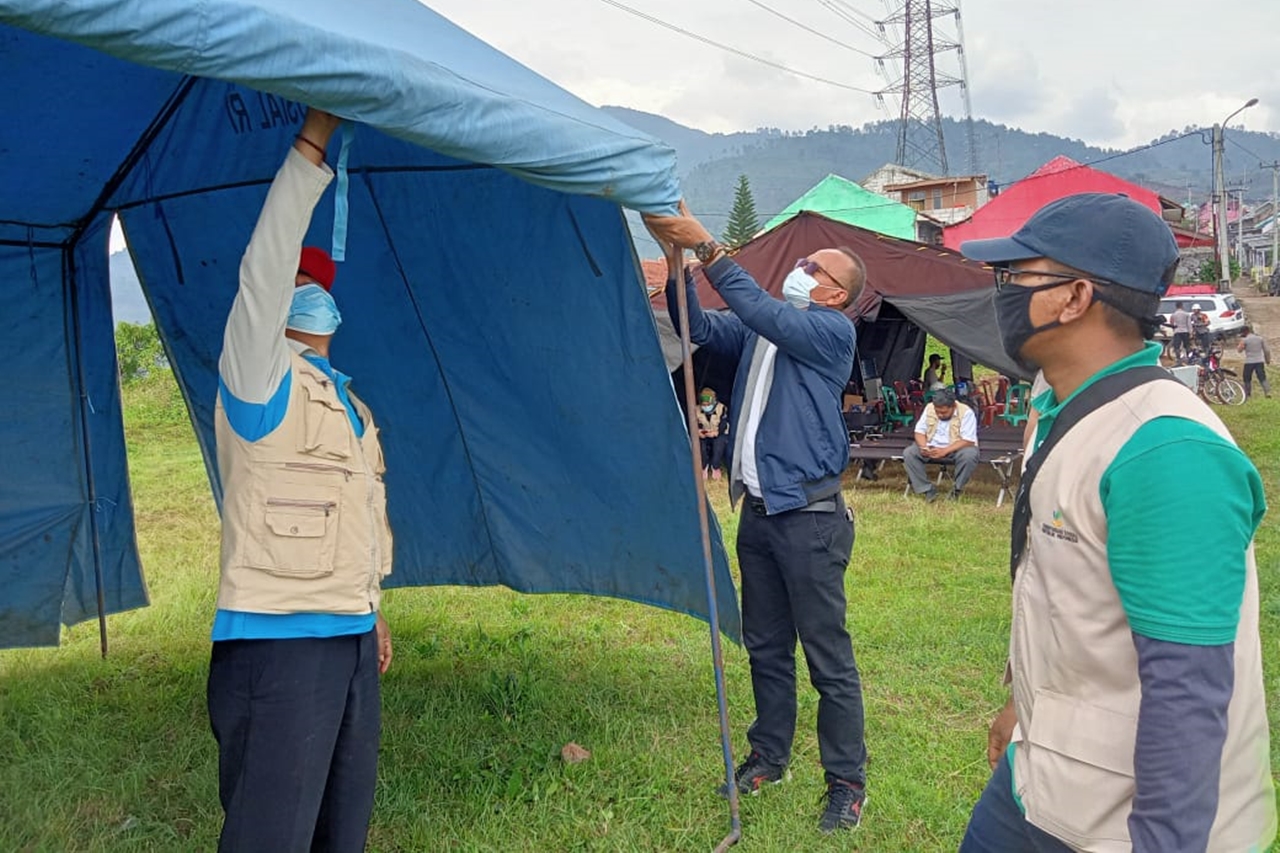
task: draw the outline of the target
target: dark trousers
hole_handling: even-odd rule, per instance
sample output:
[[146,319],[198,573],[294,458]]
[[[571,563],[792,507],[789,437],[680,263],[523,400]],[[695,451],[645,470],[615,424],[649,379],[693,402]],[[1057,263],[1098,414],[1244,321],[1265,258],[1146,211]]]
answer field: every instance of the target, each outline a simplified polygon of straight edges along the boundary
[[221,641],[213,644],[208,684],[208,710],[219,753],[219,795],[226,816],[218,848],[221,853],[355,853],[363,850],[374,799],[380,724],[380,697],[376,634],[372,630],[364,634],[329,638]]
[[1265,369],[1264,363],[1244,363],[1242,382],[1247,396],[1252,396],[1252,380],[1256,376],[1266,395],[1270,396],[1270,388]]
[[724,464],[728,436],[723,434],[710,438],[700,438],[702,462],[704,468],[710,469],[723,468]]
[[1029,823],[1015,802],[1012,791],[1012,776],[1007,757],[1002,756],[972,813],[966,832],[959,849],[960,853],[1070,853],[1071,848],[1055,837]]
[[1190,349],[1190,333],[1186,332],[1175,332],[1172,337],[1172,350],[1175,356],[1179,358]]
[[864,710],[860,680],[846,623],[845,575],[854,539],[854,525],[846,516],[843,498],[837,494],[835,512],[792,511],[771,516],[757,514],[749,497],[744,504],[736,543],[741,574],[743,637],[749,657],[757,718],[747,731],[751,747],[772,763],[783,764],[789,762],[797,717],[795,646],[798,637],[806,655],[811,682],[819,694],[817,727],[821,760],[828,783],[836,779],[865,784]]
[[[917,493],[926,493],[934,486],[926,471],[926,460],[918,446],[912,443],[904,449],[903,461],[912,489]],[[940,460],[932,460],[946,462],[954,466],[954,491],[961,492],[978,466],[980,455],[977,447],[965,447]]]

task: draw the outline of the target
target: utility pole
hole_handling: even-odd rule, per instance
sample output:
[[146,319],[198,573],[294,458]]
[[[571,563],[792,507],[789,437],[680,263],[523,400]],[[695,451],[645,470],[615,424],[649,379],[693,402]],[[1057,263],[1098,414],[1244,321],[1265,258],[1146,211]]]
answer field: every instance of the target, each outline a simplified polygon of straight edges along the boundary
[[1227,238],[1227,228],[1228,222],[1225,179],[1223,175],[1224,131],[1231,118],[1258,103],[1258,98],[1252,98],[1242,106],[1230,114],[1219,124],[1213,126],[1214,189],[1214,202],[1219,214],[1218,226],[1215,230],[1219,265],[1219,279],[1218,286],[1220,292],[1229,292],[1231,283],[1230,262]]
[[1227,232],[1228,219],[1225,182],[1223,174],[1223,150],[1224,146],[1223,127],[1215,123],[1212,133],[1213,163],[1213,196],[1212,201],[1215,214],[1215,238],[1219,266],[1218,285],[1219,292],[1228,292],[1230,288],[1230,263]]
[[1273,186],[1271,218],[1272,242],[1269,267],[1272,272],[1280,265],[1280,161],[1275,161],[1270,164],[1260,163],[1258,168],[1271,170]]

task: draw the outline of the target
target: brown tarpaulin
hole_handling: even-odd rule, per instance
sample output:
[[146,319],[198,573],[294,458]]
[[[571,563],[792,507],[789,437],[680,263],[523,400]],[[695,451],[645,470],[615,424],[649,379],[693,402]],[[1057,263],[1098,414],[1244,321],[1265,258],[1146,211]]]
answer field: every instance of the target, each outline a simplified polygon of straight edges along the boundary
[[[769,292],[780,299],[782,282],[798,260],[819,249],[846,246],[862,257],[867,269],[867,286],[858,302],[845,312],[860,325],[859,358],[868,357],[862,339],[875,337],[866,326],[889,321],[898,313],[972,361],[1017,378],[1024,374],[1003,351],[994,312],[994,290],[991,270],[976,262],[968,261],[952,250],[882,235],[805,211],[783,224],[754,238],[737,251],[733,258]],[[909,371],[890,353],[880,353],[877,358],[880,374],[887,379],[907,379],[919,366],[918,356]],[[696,273],[699,303],[708,310],[727,307],[701,272]],[[660,293],[653,300],[664,311],[665,300]],[[882,312],[885,302],[897,312]]]

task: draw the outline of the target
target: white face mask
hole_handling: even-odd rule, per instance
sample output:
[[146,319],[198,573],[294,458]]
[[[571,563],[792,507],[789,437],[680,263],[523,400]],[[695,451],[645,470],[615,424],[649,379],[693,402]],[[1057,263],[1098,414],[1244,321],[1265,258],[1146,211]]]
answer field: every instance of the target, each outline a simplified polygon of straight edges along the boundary
[[811,303],[811,291],[819,285],[815,278],[806,273],[800,267],[791,271],[784,281],[782,289],[783,295],[787,302],[797,308],[804,309],[808,308]]

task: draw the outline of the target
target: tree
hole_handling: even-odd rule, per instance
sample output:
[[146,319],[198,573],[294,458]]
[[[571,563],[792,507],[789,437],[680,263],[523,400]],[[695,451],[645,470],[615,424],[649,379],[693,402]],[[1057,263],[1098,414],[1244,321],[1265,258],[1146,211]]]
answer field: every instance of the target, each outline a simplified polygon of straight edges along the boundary
[[168,363],[159,340],[154,323],[138,324],[121,321],[116,327],[115,337],[121,382],[125,383],[144,378],[157,369],[168,369]]
[[734,202],[728,223],[722,237],[723,241],[732,248],[737,248],[752,238],[759,229],[758,219],[748,177],[744,174],[740,174]]

